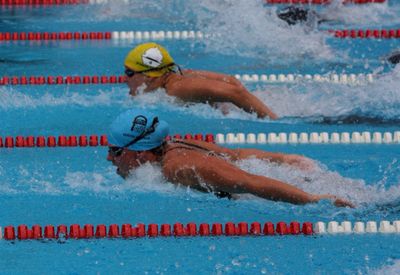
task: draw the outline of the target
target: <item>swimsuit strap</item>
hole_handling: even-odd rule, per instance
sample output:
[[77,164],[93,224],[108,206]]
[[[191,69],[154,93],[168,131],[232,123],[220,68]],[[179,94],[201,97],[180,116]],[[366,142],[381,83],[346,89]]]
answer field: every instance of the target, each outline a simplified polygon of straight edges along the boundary
[[175,138],[171,139],[170,143],[181,144],[186,146],[178,147],[174,147],[164,152],[167,152],[175,149],[182,148],[191,150],[195,150],[198,149],[206,153],[210,156],[215,156],[225,158],[226,156],[222,154],[217,153],[209,149],[199,145],[188,143],[182,140],[174,139]]

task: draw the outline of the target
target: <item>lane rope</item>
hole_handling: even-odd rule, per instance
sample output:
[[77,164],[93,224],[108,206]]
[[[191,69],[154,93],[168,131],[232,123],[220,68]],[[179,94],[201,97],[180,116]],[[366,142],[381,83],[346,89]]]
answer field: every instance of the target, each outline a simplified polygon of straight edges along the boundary
[[333,33],[334,37],[339,38],[362,38],[379,39],[383,38],[385,39],[400,38],[400,29],[369,29],[365,30],[359,29],[344,29],[342,30],[330,30],[329,32]]
[[88,4],[91,2],[88,0],[0,0],[0,6],[33,6],[40,5],[44,6],[57,5],[71,5],[84,4]]
[[[111,0],[0,0],[0,6],[35,6],[40,5],[44,6],[63,5],[93,4],[104,4],[112,2]],[[333,3],[332,0],[264,0],[268,4],[306,4],[321,5],[325,5]],[[342,3],[345,4],[362,4],[381,3],[385,3],[385,0],[343,0]],[[131,2],[128,0],[121,1],[126,4],[128,4]]]
[[176,30],[174,31],[120,31],[104,32],[98,31],[94,32],[4,32],[0,33],[0,41],[39,41],[43,40],[47,41],[56,40],[150,40],[179,39],[183,40],[188,39],[202,39],[206,36],[200,31],[186,30],[180,31]]
[[[326,83],[350,85],[363,85],[374,82],[375,76],[369,73],[365,74],[359,73],[361,74],[341,74],[332,73],[324,75],[314,74],[234,74],[235,78],[243,82],[264,83],[272,84],[287,83],[294,83],[311,82]],[[126,77],[114,75],[109,76],[103,75],[97,75],[91,76],[87,75],[81,76],[73,75],[75,76],[6,76],[0,77],[0,85],[40,85],[91,84],[111,84],[126,83]]]
[[[190,134],[188,133],[184,135],[176,134],[172,136],[168,136],[167,140],[172,138],[201,140],[208,142],[214,142],[218,144],[267,144],[271,145],[278,144],[337,144],[400,144],[400,131],[390,132],[373,132],[366,131],[362,132],[340,132],[342,133],[334,132],[330,133],[326,132],[314,132],[308,133],[304,132],[298,133],[293,132],[289,133],[280,132],[280,133],[273,132],[267,133],[229,133],[225,134],[219,133],[215,134]],[[61,135],[57,137],[55,136],[18,136],[14,137],[12,136],[0,137],[0,148],[11,148],[54,147],[65,147],[108,146],[107,135],[89,135],[91,136],[82,135],[78,136],[74,135]]]
[[378,226],[377,221],[369,221],[365,223],[360,221],[355,222],[353,227],[352,222],[348,221],[339,222],[333,221],[327,223],[321,222],[312,223],[310,222],[305,222],[301,224],[297,221],[293,221],[288,224],[284,222],[279,222],[275,224],[271,222],[265,222],[263,225],[257,221],[250,224],[244,222],[240,222],[236,224],[232,222],[211,224],[205,223],[198,224],[192,223],[183,224],[178,222],[172,225],[168,224],[162,224],[160,225],[153,223],[147,225],[140,223],[135,226],[127,223],[121,225],[121,230],[119,224],[112,224],[108,226],[101,224],[100,225],[86,224],[82,227],[78,224],[66,225],[58,225],[56,228],[52,225],[47,225],[43,227],[39,225],[34,225],[30,228],[24,224],[15,227],[11,225],[4,227],[4,235],[0,226],[0,236],[9,241],[13,240],[42,239],[79,239],[102,238],[135,238],[148,237],[152,238],[159,237],[186,237],[229,236],[272,236],[295,235],[314,235],[333,234],[337,235],[344,234],[375,234],[379,233],[386,234],[400,234],[400,220],[392,221],[380,221]]
[[[266,0],[264,1],[268,4],[290,4],[317,5],[328,5],[336,2],[333,0]],[[385,0],[343,0],[341,4],[379,4],[384,3],[387,1]]]
[[370,73],[364,74],[352,74],[354,73],[346,74],[340,74],[332,73],[323,75],[317,74],[268,74],[242,74],[244,75],[236,74],[235,77],[239,80],[246,82],[253,82],[276,83],[283,83],[306,82],[319,82],[323,83],[346,84],[360,85],[370,83],[374,82],[374,75]]
[[267,134],[265,133],[258,133],[260,134],[250,133],[246,134],[242,133],[215,134],[215,142],[219,144],[266,144],[400,144],[400,131],[390,132],[373,132],[365,131],[363,132],[340,132],[342,133],[334,132],[330,133],[326,132],[312,132],[308,133],[304,132],[298,133],[293,132],[289,133],[280,132],[280,133],[271,132]]
[[[214,36],[211,34],[205,34],[201,31],[187,30],[180,31],[176,30],[174,31],[113,31],[103,32],[99,31],[85,32],[0,32],[0,41],[4,42],[15,41],[55,41],[78,40],[102,40],[127,41],[132,42],[135,40],[139,41],[146,40],[188,40],[192,39],[201,40]],[[400,29],[344,29],[342,30],[328,30],[327,32],[338,38],[355,38],[378,39],[400,39]]]

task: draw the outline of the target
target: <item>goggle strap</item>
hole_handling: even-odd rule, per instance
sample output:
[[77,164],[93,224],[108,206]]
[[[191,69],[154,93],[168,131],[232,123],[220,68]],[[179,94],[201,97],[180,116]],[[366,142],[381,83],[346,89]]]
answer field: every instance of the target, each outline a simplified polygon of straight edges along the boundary
[[159,122],[158,117],[154,117],[153,121],[151,126],[142,132],[142,134],[141,134],[135,138],[127,144],[121,148],[127,148],[142,139],[149,134],[154,132],[155,131],[155,127],[158,122]]
[[[143,73],[147,72],[156,71],[162,70],[166,68],[173,67],[171,66],[176,66],[176,64],[175,63],[171,63],[166,65],[165,65],[161,67],[148,69],[147,70],[137,71],[139,73]],[[144,66],[146,65],[140,64],[138,64]]]

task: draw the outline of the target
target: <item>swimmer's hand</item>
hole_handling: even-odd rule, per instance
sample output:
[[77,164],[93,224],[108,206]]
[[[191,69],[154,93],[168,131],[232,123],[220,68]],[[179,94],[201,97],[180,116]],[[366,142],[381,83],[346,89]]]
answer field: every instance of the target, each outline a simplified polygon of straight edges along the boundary
[[348,201],[344,199],[340,198],[336,198],[333,202],[336,207],[344,207],[355,208],[355,205]]
[[230,113],[230,107],[228,103],[215,102],[217,103],[212,103],[211,105],[212,107],[221,111],[223,115],[226,115]]
[[338,198],[337,196],[329,194],[324,194],[322,195],[315,195],[317,200],[318,201],[322,199],[328,199],[332,200],[334,205],[337,207],[346,207],[355,208],[355,205],[349,201],[341,198]]
[[312,159],[298,155],[290,154],[292,155],[286,155],[284,158],[284,162],[288,164],[296,167],[303,170],[310,171],[315,169],[317,165],[316,164]]

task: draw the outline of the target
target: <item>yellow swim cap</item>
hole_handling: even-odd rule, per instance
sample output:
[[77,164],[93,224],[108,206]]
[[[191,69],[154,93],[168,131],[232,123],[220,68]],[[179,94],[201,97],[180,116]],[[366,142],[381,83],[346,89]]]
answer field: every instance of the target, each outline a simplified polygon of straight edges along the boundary
[[125,60],[124,65],[130,69],[137,72],[141,72],[150,77],[157,77],[161,76],[170,71],[175,64],[173,58],[169,54],[167,50],[158,44],[152,42],[148,43],[144,43],[139,45],[129,52]]

